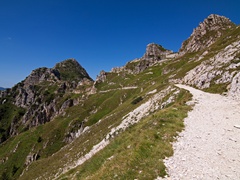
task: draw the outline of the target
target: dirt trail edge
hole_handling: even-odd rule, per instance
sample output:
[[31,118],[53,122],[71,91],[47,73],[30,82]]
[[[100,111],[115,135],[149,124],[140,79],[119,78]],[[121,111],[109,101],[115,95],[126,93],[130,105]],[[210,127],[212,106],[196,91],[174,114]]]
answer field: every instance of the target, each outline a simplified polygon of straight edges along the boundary
[[[240,102],[236,101],[231,98],[215,94],[206,93],[188,86],[182,85],[176,85],[177,87],[186,89],[193,95],[193,99],[190,103],[194,104],[193,110],[188,113],[188,117],[184,119],[185,129],[179,135],[176,142],[173,143],[174,155],[164,160],[169,176],[163,179],[179,180],[178,179],[184,180],[197,179],[207,180],[214,179],[226,180],[233,179],[233,180],[240,179]],[[161,177],[156,179],[162,179]]]

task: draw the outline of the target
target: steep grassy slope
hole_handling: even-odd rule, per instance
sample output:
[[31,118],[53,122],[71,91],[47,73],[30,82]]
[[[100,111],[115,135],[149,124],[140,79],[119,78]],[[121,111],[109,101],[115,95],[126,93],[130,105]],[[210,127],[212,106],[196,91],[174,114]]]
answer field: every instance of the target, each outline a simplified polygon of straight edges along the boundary
[[170,142],[172,142],[179,131],[181,131],[183,127],[183,123],[182,119],[186,116],[189,109],[184,103],[189,100],[190,96],[187,92],[182,91],[178,97],[174,104],[163,110],[158,111],[145,118],[139,123],[132,126],[113,140],[105,149],[98,153],[92,158],[84,164],[70,171],[58,179],[110,179],[114,178],[119,179],[153,179],[159,176],[163,177],[166,174],[163,159],[173,154]]
[[[10,139],[1,145],[0,150],[0,155],[2,163],[2,166],[0,166],[0,171],[7,174],[10,178],[13,177],[13,178],[18,177],[20,173],[25,167],[31,163],[31,160],[29,163],[27,156],[32,159],[39,160],[46,158],[56,152],[66,144],[65,140],[71,132],[72,133],[78,130],[76,124],[80,123],[86,118],[90,119],[86,122],[86,126],[91,125],[95,123],[104,116],[115,109],[118,105],[120,97],[122,93],[118,92],[113,92],[106,94],[93,95],[88,99],[86,100],[82,108],[82,104],[70,108],[66,110],[66,114],[64,116],[60,116],[56,118],[52,121],[45,124],[22,133],[17,136]],[[15,164],[19,169],[16,171],[19,173],[12,173],[12,169],[14,168]],[[125,94],[126,92],[131,97],[131,92],[136,90],[125,90]],[[100,110],[94,114],[92,111],[97,111],[92,107],[98,107]],[[110,100],[111,99],[115,102],[115,106]]]
[[[152,94],[147,94],[154,90],[160,91],[168,87],[168,76],[171,74],[163,74],[163,70],[170,61],[165,63],[156,65],[137,75],[109,73],[106,82],[97,85],[97,93],[89,96],[89,98],[84,102],[84,106],[81,105],[72,107],[67,110],[65,116],[56,119],[48,124],[52,123],[51,127],[56,123],[65,122],[66,127],[72,121],[80,121],[85,119],[85,124],[91,128],[85,131],[80,137],[57,152],[47,158],[41,158],[31,164],[20,179],[25,179],[37,177],[45,178],[54,176],[58,173],[61,173],[60,169],[66,169],[67,166],[72,167],[77,160],[89,152],[93,147],[104,139],[113,127],[117,127],[121,123],[123,116],[135,109],[143,103],[151,99]],[[162,155],[158,157],[162,159],[172,153],[171,147],[169,143],[173,140],[173,136],[176,135],[176,131],[180,131],[183,127],[182,120],[185,116],[188,108],[183,105],[189,99],[189,95],[183,92],[181,92],[178,96],[176,103],[172,104],[171,108],[161,111],[156,111],[156,113],[151,115],[144,120],[145,123],[134,126],[121,135],[117,137],[118,141],[114,141],[107,147],[117,148],[110,153],[114,153],[119,151],[126,146],[123,139],[118,147],[114,144],[120,140],[122,136],[128,139],[128,135],[132,131],[132,138],[137,136],[144,124],[152,122],[153,124],[158,123],[155,129],[150,128],[146,128],[142,135],[146,133],[155,134],[149,140],[154,145],[156,149],[163,148]],[[160,160],[161,167],[157,175],[164,175],[164,167]],[[163,145],[159,146],[158,145],[164,136],[169,136],[168,140],[164,140]],[[146,138],[143,142],[139,142],[139,146],[144,146],[141,148],[144,152]],[[109,158],[110,156],[108,148],[106,150],[107,154],[104,155],[105,150],[103,150],[103,156]],[[134,103],[132,102],[139,97],[143,97],[140,102]],[[131,141],[133,147],[137,140],[136,138]],[[170,94],[162,100],[162,102],[166,101],[170,96]],[[155,155],[151,155],[149,161],[155,158],[156,152]],[[161,134],[157,135],[157,131],[163,132]],[[98,165],[97,170],[101,165],[101,160]],[[169,119],[165,122],[164,118]],[[152,167],[155,163],[153,160]],[[98,155],[95,156],[98,160]],[[134,164],[135,160],[131,163]],[[107,177],[110,178],[111,174]],[[169,126],[163,124],[169,124]],[[132,177],[134,172],[130,177]]]
[[12,121],[13,119],[15,124],[16,123],[17,124],[20,119],[21,119],[25,112],[25,109],[21,108],[18,107],[8,102],[4,103],[3,101],[1,105],[0,103],[0,142],[4,142],[10,136],[11,126]]
[[[120,75],[113,73],[109,74],[106,83],[98,84],[97,87],[97,93],[88,96],[83,93],[78,94],[70,93],[64,94],[62,97],[62,103],[68,99],[79,99],[82,101],[77,105],[66,109],[66,113],[57,117],[51,121],[38,127],[33,128],[16,136],[11,138],[2,144],[0,146],[0,155],[1,159],[0,166],[0,174],[11,179],[17,179],[24,169],[30,165],[29,169],[36,164],[47,161],[55,153],[67,144],[66,139],[68,139],[71,134],[77,133],[80,127],[79,125],[84,121],[85,122],[84,126],[91,126],[92,135],[84,135],[78,138],[79,144],[83,144],[88,139],[92,139],[88,143],[84,144],[76,153],[81,152],[81,148],[86,152],[90,150],[92,146],[98,142],[107,134],[109,126],[115,126],[120,123],[123,116],[138,106],[139,104],[132,104],[132,101],[142,95],[143,99],[140,104],[148,99],[149,97],[144,94],[155,89],[163,89],[167,84],[166,77],[161,75],[164,65],[150,68],[146,71],[137,75]],[[48,85],[48,94],[43,97],[47,99],[52,94],[56,96],[55,91],[56,87]],[[105,118],[105,120],[94,126],[99,120]],[[44,89],[42,86],[38,88],[39,93]],[[40,165],[40,167],[44,167],[46,165]]]

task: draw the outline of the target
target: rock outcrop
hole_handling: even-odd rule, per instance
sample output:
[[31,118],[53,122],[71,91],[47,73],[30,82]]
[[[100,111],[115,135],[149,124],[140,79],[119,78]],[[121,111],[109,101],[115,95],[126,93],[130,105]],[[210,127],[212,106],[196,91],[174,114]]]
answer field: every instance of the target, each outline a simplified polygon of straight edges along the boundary
[[187,40],[183,42],[181,47],[179,53],[180,56],[185,54],[188,53],[196,52],[204,49],[208,47],[216,41],[226,30],[236,26],[234,23],[233,23],[227,18],[226,17],[213,14],[211,14],[202,22],[199,25],[196,29],[194,29],[191,35]]
[[156,63],[161,62],[162,60],[175,58],[175,53],[174,55],[173,51],[166,49],[162,46],[154,43],[147,44],[146,51],[142,57],[140,58],[135,59],[127,63],[125,66],[121,67],[111,68],[113,69],[109,72],[116,73],[125,72],[131,74],[137,74],[152,66]]
[[166,56],[169,54],[173,53],[173,52],[164,48],[160,45],[153,43],[151,43],[147,45],[146,51],[142,58],[143,59],[150,61],[158,61],[164,59],[166,59]]
[[58,70],[44,67],[45,68],[39,68],[35,70],[33,70],[29,76],[24,80],[24,86],[27,87],[31,85],[35,85],[40,83],[44,81],[50,81],[55,82],[60,80],[60,74]]
[[96,80],[97,83],[104,82],[106,81],[107,77],[107,71],[106,73],[103,69],[97,77]]

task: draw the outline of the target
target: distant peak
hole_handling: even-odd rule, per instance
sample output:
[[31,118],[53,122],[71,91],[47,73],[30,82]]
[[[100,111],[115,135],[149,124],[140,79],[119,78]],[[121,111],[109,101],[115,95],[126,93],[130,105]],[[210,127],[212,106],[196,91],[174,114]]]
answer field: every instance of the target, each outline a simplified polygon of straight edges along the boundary
[[216,14],[212,14],[205,18],[203,22],[201,22],[197,28],[193,31],[192,35],[197,34],[199,35],[199,32],[201,35],[205,35],[207,32],[208,31],[215,31],[228,29],[236,25],[228,18],[224,16],[221,16]]

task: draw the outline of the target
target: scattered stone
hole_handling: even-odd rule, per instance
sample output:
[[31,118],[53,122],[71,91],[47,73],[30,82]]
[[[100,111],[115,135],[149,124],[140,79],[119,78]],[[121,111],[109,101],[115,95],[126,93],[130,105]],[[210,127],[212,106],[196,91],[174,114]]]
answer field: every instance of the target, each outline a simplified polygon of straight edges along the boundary
[[240,129],[240,125],[234,125],[235,128]]

